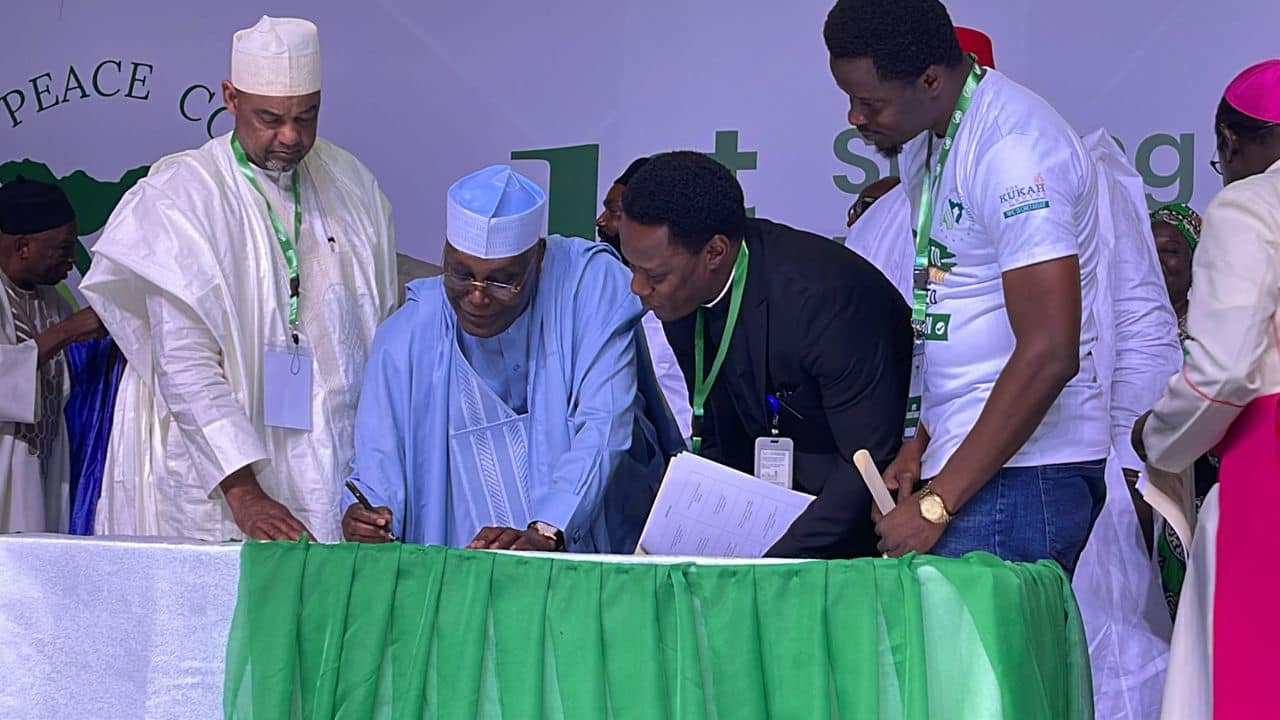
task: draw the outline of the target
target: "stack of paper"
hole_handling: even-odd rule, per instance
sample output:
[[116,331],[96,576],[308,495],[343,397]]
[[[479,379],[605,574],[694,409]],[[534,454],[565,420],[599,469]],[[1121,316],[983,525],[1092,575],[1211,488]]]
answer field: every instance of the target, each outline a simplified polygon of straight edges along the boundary
[[759,558],[775,543],[813,500],[813,496],[786,489],[689,453],[684,453],[677,456],[670,464],[639,543],[638,554]]

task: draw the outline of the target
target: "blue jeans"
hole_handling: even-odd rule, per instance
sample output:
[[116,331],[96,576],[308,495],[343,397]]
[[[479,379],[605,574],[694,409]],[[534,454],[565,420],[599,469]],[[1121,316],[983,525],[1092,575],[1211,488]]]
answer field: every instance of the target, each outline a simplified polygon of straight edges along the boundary
[[1045,559],[1055,560],[1071,576],[1094,523],[1101,511],[1106,495],[1104,460],[1086,462],[1028,467],[1005,467],[983,486],[954,516],[931,553],[940,556],[959,557],[971,552],[988,552],[1008,561],[1029,562]]

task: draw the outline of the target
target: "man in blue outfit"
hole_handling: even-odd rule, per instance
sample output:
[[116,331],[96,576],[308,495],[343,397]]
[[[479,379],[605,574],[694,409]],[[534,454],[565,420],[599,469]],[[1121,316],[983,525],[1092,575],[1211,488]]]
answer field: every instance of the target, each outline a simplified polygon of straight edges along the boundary
[[640,303],[628,292],[629,274],[607,245],[558,236],[540,237],[546,210],[545,194],[534,183],[505,166],[492,166],[461,179],[449,191],[443,276],[410,283],[407,304],[378,329],[357,416],[353,481],[377,508],[370,512],[351,497],[342,525],[347,540],[381,542],[394,536],[409,542],[489,549],[629,552],[634,548],[665,466],[666,454],[680,438],[658,393],[644,352],[636,353]]

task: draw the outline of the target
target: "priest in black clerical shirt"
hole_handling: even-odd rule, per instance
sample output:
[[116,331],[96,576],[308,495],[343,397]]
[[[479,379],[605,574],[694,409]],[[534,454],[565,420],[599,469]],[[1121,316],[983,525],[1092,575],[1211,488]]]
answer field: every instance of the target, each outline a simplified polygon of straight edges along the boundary
[[[901,442],[909,387],[912,344],[909,309],[898,292],[869,262],[831,240],[770,221],[747,218],[741,186],[726,168],[699,152],[673,152],[656,156],[630,180],[622,196],[621,245],[633,271],[632,290],[660,318],[685,376],[696,413],[701,393],[703,414],[694,420],[694,443],[700,455],[745,472],[754,472],[757,437],[785,437],[794,441],[793,488],[817,497],[769,552],[772,556],[836,558],[876,555],[870,496],[851,460],[857,450],[866,448],[882,471],[893,460]],[[717,357],[727,338],[727,345],[717,373]]]

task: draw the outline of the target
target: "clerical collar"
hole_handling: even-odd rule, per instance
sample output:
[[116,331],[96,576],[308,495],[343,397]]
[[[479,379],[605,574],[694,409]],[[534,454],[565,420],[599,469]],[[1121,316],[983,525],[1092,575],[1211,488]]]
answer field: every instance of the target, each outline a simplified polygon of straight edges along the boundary
[[709,303],[704,304],[703,307],[707,308],[711,308],[717,305],[729,292],[736,274],[736,262],[734,266],[733,266],[724,286],[716,298]]

